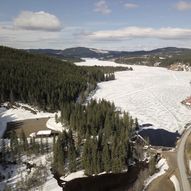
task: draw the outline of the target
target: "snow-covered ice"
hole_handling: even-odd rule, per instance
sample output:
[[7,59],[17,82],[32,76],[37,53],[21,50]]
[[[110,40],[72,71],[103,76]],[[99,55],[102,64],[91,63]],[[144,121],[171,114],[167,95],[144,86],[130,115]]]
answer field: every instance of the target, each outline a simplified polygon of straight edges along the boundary
[[[138,117],[140,124],[147,123],[151,123],[156,128],[161,128],[171,132],[179,131],[182,134],[185,124],[191,121],[191,110],[182,105],[181,102],[183,100],[187,97],[191,95],[191,88],[190,84],[191,78],[191,73],[189,72],[172,71],[164,68],[156,67],[138,66],[132,65],[134,71],[124,71],[115,73],[116,80],[104,82],[98,84],[98,89],[92,98],[99,99],[105,99],[114,102],[116,106],[130,113],[134,117]],[[110,61],[102,61],[94,59],[86,59],[86,62],[76,63],[79,65],[85,65],[112,66],[124,66]]]
[[126,67],[130,67],[124,64],[118,64],[114,62],[110,61],[102,61],[98,60],[95,58],[84,58],[82,59],[86,61],[84,62],[79,62],[75,63],[76,65],[83,66],[108,66],[119,67],[117,66],[122,67],[120,66]]
[[174,175],[172,176],[171,176],[170,180],[171,180],[174,186],[175,190],[176,191],[180,191],[180,185],[178,180],[176,176]]
[[145,188],[155,179],[162,175],[167,171],[169,167],[167,163],[166,159],[162,158],[163,159],[160,159],[156,166],[157,169],[159,169],[159,171],[153,175],[148,178],[145,182]]

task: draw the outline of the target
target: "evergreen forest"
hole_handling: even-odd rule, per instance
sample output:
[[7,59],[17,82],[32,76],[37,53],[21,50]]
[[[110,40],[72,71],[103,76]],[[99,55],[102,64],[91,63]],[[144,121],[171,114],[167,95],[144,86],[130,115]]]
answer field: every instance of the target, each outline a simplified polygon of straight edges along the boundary
[[[120,172],[128,169],[128,162],[132,157],[132,148],[130,142],[132,136],[138,126],[137,120],[134,121],[130,115],[126,112],[122,113],[116,109],[115,104],[102,100],[97,101],[93,100],[84,102],[89,93],[96,88],[98,82],[111,80],[115,80],[114,72],[124,70],[132,70],[132,68],[114,67],[81,67],[77,66],[72,63],[43,55],[28,53],[22,50],[18,50],[1,46],[0,51],[0,103],[8,101],[12,103],[19,101],[25,103],[35,106],[42,110],[51,112],[61,110],[61,117],[56,117],[56,121],[61,123],[68,127],[68,131],[61,132],[54,140],[53,147],[54,158],[53,156],[53,171],[61,176],[69,172],[74,172],[78,170],[84,169],[87,175],[98,174],[102,172]],[[18,148],[13,145],[18,145],[16,136],[12,136],[12,148],[14,152],[18,152]],[[22,138],[23,142],[21,147],[25,151],[29,145],[26,138]],[[37,152],[42,152],[43,149],[38,149],[35,142],[32,148]]]

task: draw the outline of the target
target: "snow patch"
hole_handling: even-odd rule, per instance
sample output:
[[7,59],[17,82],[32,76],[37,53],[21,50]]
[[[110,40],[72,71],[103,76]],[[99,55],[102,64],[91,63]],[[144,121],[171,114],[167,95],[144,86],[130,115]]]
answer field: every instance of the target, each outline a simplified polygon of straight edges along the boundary
[[[46,127],[52,130],[57,131],[63,132],[65,129],[67,132],[67,127],[61,124],[60,122],[56,123],[55,117],[52,117],[49,119],[48,120],[46,123]],[[58,115],[59,117],[59,114]]]
[[75,172],[68,175],[64,177],[61,177],[60,179],[67,182],[77,178],[79,178],[88,177],[84,174],[84,170],[80,170],[80,171]]
[[172,176],[171,176],[170,180],[171,180],[174,186],[175,190],[176,191],[180,191],[180,185],[178,180],[176,176],[174,175]]
[[46,190],[55,191],[61,191],[64,189],[62,188],[58,185],[58,184],[56,179],[52,176],[50,176],[44,185],[42,191],[48,191]]
[[163,159],[160,159],[156,166],[157,169],[159,169],[159,171],[153,175],[148,178],[145,182],[145,188],[155,179],[164,174],[165,174],[165,173],[168,169],[169,167],[167,163],[166,159],[162,158]]
[[90,49],[90,50],[95,52],[97,53],[106,54],[110,52],[106,50],[96,49]]

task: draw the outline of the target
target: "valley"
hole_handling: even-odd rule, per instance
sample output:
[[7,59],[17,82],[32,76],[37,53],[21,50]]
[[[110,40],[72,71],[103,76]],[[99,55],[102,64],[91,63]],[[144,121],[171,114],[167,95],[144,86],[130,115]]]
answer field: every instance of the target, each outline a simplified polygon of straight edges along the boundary
[[[15,129],[18,138],[24,129],[25,137],[32,138],[31,136],[36,136],[36,141],[41,145],[40,150],[35,152],[43,152],[43,156],[39,156],[34,160],[53,161],[48,163],[48,174],[42,188],[46,190],[47,185],[61,189],[57,184],[57,180],[65,191],[75,189],[81,185],[84,189],[89,189],[89,184],[93,184],[102,183],[100,189],[105,189],[113,187],[131,189],[133,189],[141,183],[139,181],[146,185],[145,190],[152,191],[154,181],[165,182],[166,170],[169,177],[173,176],[174,166],[169,168],[165,158],[168,159],[169,153],[175,146],[182,133],[185,131],[185,126],[190,123],[191,109],[180,102],[191,94],[190,79],[190,73],[182,71],[173,71],[165,68],[131,65],[121,64],[110,61],[106,61],[89,58],[83,58],[83,62],[74,63],[79,67],[85,67],[90,71],[95,68],[96,71],[109,73],[104,74],[105,79],[99,80],[96,88],[91,93],[91,88],[84,95],[90,95],[86,99],[86,103],[93,108],[95,103],[92,103],[92,99],[97,100],[99,105],[106,104],[98,101],[103,99],[115,104],[116,108],[116,112],[123,116],[123,112],[128,112],[128,115],[132,116],[134,121],[132,125],[136,125],[136,120],[138,117],[139,131],[138,140],[140,135],[149,143],[143,144],[145,148],[152,147],[144,150],[143,155],[135,152],[140,152],[136,146],[140,140],[133,146],[131,144],[132,149],[135,149],[134,160],[138,160],[134,167],[129,166],[127,173],[115,174],[121,171],[117,169],[126,167],[116,167],[116,173],[106,173],[96,168],[90,171],[88,166],[85,166],[86,172],[82,169],[81,165],[82,159],[77,159],[76,169],[73,173],[68,171],[64,176],[64,171],[60,171],[60,175],[54,179],[50,171],[55,157],[55,152],[53,144],[58,144],[58,141],[54,142],[50,136],[56,136],[59,140],[63,135],[68,141],[71,131],[69,130],[72,126],[74,139],[76,150],[79,143],[79,131],[83,131],[83,125],[79,127],[76,125],[77,119],[74,117],[79,115],[80,107],[77,105],[67,105],[56,112],[43,112],[38,109],[22,103],[4,103],[1,108],[1,132],[2,136],[6,132],[5,137]],[[144,161],[158,153],[161,153],[155,167],[160,171],[149,178],[147,170],[149,164]],[[90,132],[90,139],[97,145],[96,140],[92,134],[95,135],[95,131]],[[26,170],[22,165],[26,163],[22,158],[20,166],[16,168]],[[119,183],[126,178],[132,180],[123,184]],[[173,186],[169,179],[166,183],[171,189]],[[82,149],[86,140],[82,139],[80,143]],[[119,180],[113,184],[109,183],[114,178]],[[138,178],[142,172],[146,180]],[[46,147],[50,150],[50,155],[46,155]],[[171,150],[166,153],[159,150],[164,149]],[[9,185],[15,185],[10,179]],[[81,118],[88,117],[81,113]],[[66,111],[65,107],[73,108]],[[20,182],[20,177],[15,180]],[[45,134],[51,130],[51,134]],[[153,148],[152,154],[148,154]],[[136,177],[132,174],[136,171]],[[98,189],[97,185],[95,188],[91,187],[93,189]],[[144,160],[144,155],[148,155]],[[143,160],[143,164],[138,164]],[[174,157],[169,160],[175,160]],[[66,163],[66,169],[69,164]],[[45,151],[41,150],[45,147]],[[79,98],[83,101],[85,99]]]
[[191,191],[191,21],[191,0],[168,0],[164,1],[142,0],[59,0],[55,1],[49,0],[32,1],[22,0],[0,0],[0,147],[0,191]]

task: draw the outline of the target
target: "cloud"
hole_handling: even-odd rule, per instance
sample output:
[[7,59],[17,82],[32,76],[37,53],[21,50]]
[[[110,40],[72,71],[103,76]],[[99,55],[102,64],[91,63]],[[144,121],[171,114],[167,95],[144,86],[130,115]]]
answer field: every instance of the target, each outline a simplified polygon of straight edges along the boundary
[[108,14],[112,13],[111,12],[111,10],[108,5],[106,1],[105,0],[101,0],[95,4],[95,8],[94,11],[105,15]]
[[19,48],[29,48],[42,47],[46,48],[50,46],[54,42],[59,42],[60,40],[60,31],[57,32],[47,31],[31,30],[19,29],[11,25],[13,24],[9,22],[0,22],[0,39],[1,45],[4,45]]
[[152,38],[169,40],[184,39],[191,39],[191,29],[179,28],[171,28],[171,27],[155,29],[156,28],[137,27],[126,27],[128,28],[124,28],[116,30],[112,30],[98,31],[90,33],[87,35],[87,32],[86,34],[88,38],[92,40],[104,40],[111,41],[128,39],[139,38]]
[[14,26],[17,28],[28,30],[46,31],[60,31],[62,27],[61,28],[61,24],[59,20],[56,16],[49,13],[43,11],[37,12],[26,11],[22,11],[14,20]]
[[134,3],[127,3],[124,5],[126,9],[134,9],[138,7],[139,7],[139,5]]
[[182,11],[191,10],[191,2],[181,1],[179,2],[175,5],[175,6],[177,10]]

